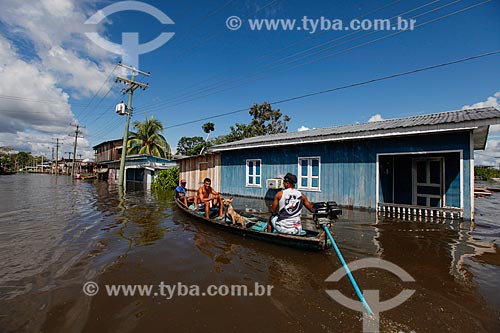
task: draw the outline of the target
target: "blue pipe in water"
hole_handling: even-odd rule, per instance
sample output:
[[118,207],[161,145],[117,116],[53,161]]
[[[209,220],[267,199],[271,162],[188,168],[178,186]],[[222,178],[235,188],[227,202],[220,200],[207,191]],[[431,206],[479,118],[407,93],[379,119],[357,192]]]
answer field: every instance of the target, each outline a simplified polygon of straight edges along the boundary
[[324,229],[332,243],[332,245],[339,259],[343,266],[344,270],[345,270],[352,285],[359,299],[368,313],[369,315],[374,316],[374,313],[371,308],[366,301],[364,297],[346,263],[328,228],[325,224]]

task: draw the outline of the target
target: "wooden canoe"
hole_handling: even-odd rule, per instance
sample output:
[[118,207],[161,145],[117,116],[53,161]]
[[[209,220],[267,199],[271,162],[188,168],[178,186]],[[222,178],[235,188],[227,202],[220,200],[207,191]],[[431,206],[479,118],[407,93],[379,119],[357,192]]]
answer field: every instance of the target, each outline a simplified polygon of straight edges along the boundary
[[211,215],[211,219],[206,218],[204,211],[195,211],[187,207],[177,199],[176,202],[178,208],[191,217],[193,220],[246,237],[252,238],[276,244],[310,250],[324,250],[332,246],[324,230],[304,230],[307,233],[303,236],[272,233],[267,232],[267,221],[260,217],[254,216],[239,212],[248,221],[245,228],[237,224],[233,224],[229,221],[218,219],[218,211],[214,211]]

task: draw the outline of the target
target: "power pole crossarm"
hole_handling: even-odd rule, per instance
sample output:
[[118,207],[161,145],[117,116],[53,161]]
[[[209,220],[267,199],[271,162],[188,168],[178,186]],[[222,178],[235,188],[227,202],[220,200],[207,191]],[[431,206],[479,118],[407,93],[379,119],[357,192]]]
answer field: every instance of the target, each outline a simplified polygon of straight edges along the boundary
[[[150,86],[147,84],[145,84],[133,81],[133,79],[131,80],[117,76],[115,82],[121,82],[126,84],[130,86],[129,87],[127,90],[128,91],[134,91],[138,88],[140,88],[144,90],[148,88]],[[135,74],[131,77],[134,78]]]

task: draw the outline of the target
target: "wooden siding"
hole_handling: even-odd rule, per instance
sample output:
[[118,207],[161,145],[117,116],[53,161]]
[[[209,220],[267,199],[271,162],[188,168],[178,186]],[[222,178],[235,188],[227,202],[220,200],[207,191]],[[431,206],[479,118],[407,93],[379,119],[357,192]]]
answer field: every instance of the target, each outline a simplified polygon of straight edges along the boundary
[[[298,157],[321,157],[320,175],[320,191],[312,191],[302,190],[311,201],[327,201],[334,200],[345,206],[361,208],[375,209],[377,204],[376,163],[378,154],[431,152],[455,150],[463,150],[464,218],[470,218],[471,208],[470,192],[473,185],[470,178],[470,133],[468,131],[444,134],[407,136],[389,139],[378,139],[317,144],[310,144],[265,148],[245,149],[234,151],[226,151],[222,153],[221,162],[221,177],[220,192],[252,197],[263,197],[272,198],[277,191],[266,189],[265,179],[283,177],[288,171],[298,175]],[[262,187],[247,187],[245,182],[246,164],[247,159],[261,159]],[[455,203],[460,194],[459,189],[460,179],[456,177],[446,184],[452,191],[449,199]],[[406,191],[412,192],[411,185]]]
[[[206,176],[212,180],[212,187],[218,192],[220,188],[221,171],[220,173],[221,158],[220,154],[209,154],[211,155],[197,156],[180,160],[177,161],[180,174],[179,179],[187,179],[187,189],[190,191],[195,191],[203,184],[203,180]],[[202,164],[201,172],[200,169],[200,164]]]
[[96,162],[99,163],[105,161],[113,161],[121,159],[121,153],[122,149],[121,147],[123,143],[122,139],[117,140],[105,142],[94,147],[96,154]]

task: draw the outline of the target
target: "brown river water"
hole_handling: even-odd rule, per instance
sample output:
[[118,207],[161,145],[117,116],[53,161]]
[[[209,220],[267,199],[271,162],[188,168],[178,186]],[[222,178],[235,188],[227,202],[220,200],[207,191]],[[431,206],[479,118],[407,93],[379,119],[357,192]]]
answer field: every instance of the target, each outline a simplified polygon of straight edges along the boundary
[[[325,292],[334,289],[355,300],[356,296],[346,276],[338,282],[324,282],[341,265],[334,251],[310,252],[266,243],[231,234],[192,220],[176,208],[171,193],[156,194],[146,191],[129,189],[122,197],[116,187],[103,182],[72,181],[66,176],[20,175],[0,176],[0,332],[137,332],[141,331],[204,332],[363,332],[363,315],[338,303]],[[405,289],[416,290],[403,304],[380,314],[380,332],[500,332],[500,193],[494,193],[490,198],[476,198],[476,223],[433,223],[425,222],[377,221],[374,213],[347,210],[331,229],[347,263],[364,258],[381,258],[398,266],[413,277],[414,282],[405,282],[390,272],[376,268],[365,268],[352,272],[362,290],[379,290],[381,301],[393,298]],[[113,296],[107,294],[107,287],[113,285],[151,285],[156,289],[161,283],[172,286],[182,285],[194,292],[190,295],[178,294],[171,296],[157,291],[156,295]],[[253,290],[256,283],[271,289],[269,294],[260,296],[198,295],[194,286],[206,291],[209,287],[244,285]],[[232,202],[236,209],[255,208],[265,212],[267,202],[237,198]],[[100,290],[95,296],[87,296],[82,289],[87,281],[95,282]]]

